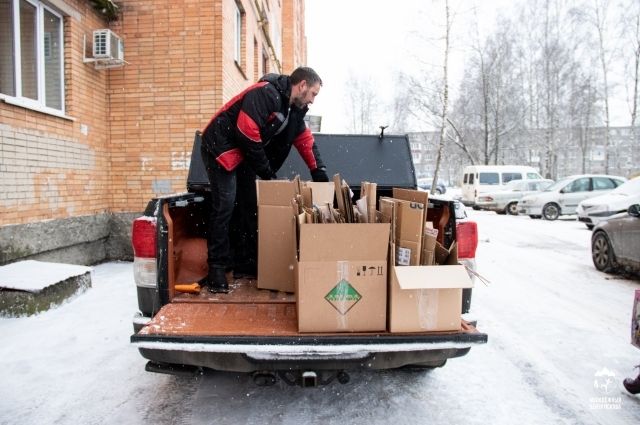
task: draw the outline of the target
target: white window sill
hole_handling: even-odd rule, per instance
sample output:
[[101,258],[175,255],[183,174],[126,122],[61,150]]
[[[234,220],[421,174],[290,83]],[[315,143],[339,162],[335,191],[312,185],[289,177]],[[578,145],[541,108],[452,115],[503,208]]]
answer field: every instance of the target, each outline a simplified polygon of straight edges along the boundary
[[4,101],[5,103],[21,107],[32,110],[49,115],[55,116],[64,119],[71,121],[76,121],[76,119],[72,117],[68,116],[61,111],[43,106],[34,102],[1,94],[0,95],[0,100]]

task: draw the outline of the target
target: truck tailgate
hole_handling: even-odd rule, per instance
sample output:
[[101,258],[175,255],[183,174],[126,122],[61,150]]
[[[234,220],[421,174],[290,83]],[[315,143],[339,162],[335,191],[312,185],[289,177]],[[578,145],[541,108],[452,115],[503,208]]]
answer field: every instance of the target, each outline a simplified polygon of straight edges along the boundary
[[155,362],[199,366],[222,370],[245,371],[296,368],[312,365],[316,368],[364,368],[380,369],[433,361],[437,363],[452,357],[464,355],[473,345],[486,343],[487,335],[479,332],[473,325],[461,320],[461,330],[453,332],[404,333],[375,332],[314,334],[298,332],[295,298],[292,294],[257,289],[254,281],[238,280],[229,294],[212,294],[202,290],[200,294],[180,294],[160,309],[155,316],[130,338],[144,357]]
[[466,321],[461,321],[461,330],[457,332],[402,333],[375,332],[369,333],[337,333],[307,334],[298,332],[295,303],[173,303],[163,307],[153,319],[136,334],[131,337],[131,343],[149,354],[154,351],[161,352],[237,353],[257,359],[269,359],[274,360],[295,357],[299,359],[320,359],[329,356],[335,358],[365,358],[375,353],[412,352],[453,349],[467,349],[474,345],[486,343],[488,337]]

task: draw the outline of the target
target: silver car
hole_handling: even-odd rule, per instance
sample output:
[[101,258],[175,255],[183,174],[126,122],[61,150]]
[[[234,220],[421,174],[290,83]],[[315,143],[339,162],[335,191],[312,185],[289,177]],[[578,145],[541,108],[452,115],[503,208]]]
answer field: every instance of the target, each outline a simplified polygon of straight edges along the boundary
[[561,180],[550,186],[543,191],[525,196],[518,202],[518,211],[522,214],[528,215],[532,218],[538,218],[543,217],[547,220],[555,220],[561,215],[575,214],[577,206],[583,200],[607,193],[611,191],[626,181],[625,177],[606,175],[579,175],[571,176]]
[[592,258],[595,268],[604,272],[612,272],[622,269],[629,271],[640,272],[640,204],[635,204],[630,206],[626,212],[617,214],[595,226],[592,234],[591,243]]
[[495,211],[499,214],[503,214],[518,215],[518,202],[524,196],[543,190],[553,184],[554,180],[544,179],[520,179],[518,180],[512,180],[505,185],[505,189],[497,191],[487,192],[478,195],[475,205],[483,210]]
[[585,223],[587,228],[591,229],[599,222],[605,220],[618,213],[626,211],[628,207],[634,204],[640,203],[640,177],[637,177],[624,183],[609,193],[585,200],[579,203],[576,211],[578,216],[578,220]]

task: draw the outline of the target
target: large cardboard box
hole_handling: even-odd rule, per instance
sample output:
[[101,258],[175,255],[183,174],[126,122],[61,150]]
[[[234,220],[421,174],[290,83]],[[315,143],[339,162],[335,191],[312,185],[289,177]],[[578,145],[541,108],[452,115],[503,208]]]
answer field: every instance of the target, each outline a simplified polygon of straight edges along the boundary
[[425,208],[424,204],[397,199],[393,199],[395,206],[395,232],[394,230],[396,249],[396,264],[403,265],[419,265],[422,251],[422,243],[425,218]]
[[339,332],[386,331],[387,295],[387,261],[390,223],[352,224],[301,224],[299,232],[299,254],[296,277],[296,294],[299,332]]
[[257,287],[263,289],[270,289],[288,292],[294,292],[294,276],[293,272],[295,260],[295,235],[291,228],[294,217],[291,201],[297,195],[297,188],[294,181],[277,180],[263,181],[258,179],[257,184],[258,218],[258,278]]
[[[257,287],[261,289],[269,289],[287,292],[294,292],[295,288],[294,268],[296,259],[295,228],[292,224],[295,218],[291,201],[301,191],[297,180],[292,181],[284,180],[257,181],[258,223],[258,278]],[[320,203],[333,202],[333,183],[323,183],[303,182],[302,187],[311,188],[312,202]]]
[[464,266],[458,264],[456,245],[454,243],[444,265],[420,266],[390,266],[389,285],[389,332],[458,331],[461,327],[462,297],[462,289],[472,287],[472,282]]

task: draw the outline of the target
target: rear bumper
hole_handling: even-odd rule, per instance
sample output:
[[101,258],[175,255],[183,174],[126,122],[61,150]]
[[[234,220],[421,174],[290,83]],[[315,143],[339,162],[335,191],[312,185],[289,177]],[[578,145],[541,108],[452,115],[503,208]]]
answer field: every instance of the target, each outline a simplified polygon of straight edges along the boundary
[[523,205],[519,204],[518,206],[518,210],[519,214],[528,215],[534,215],[540,216],[542,213],[542,208],[540,207],[529,205]]
[[493,202],[477,202],[476,201],[475,206],[483,210],[496,211],[500,211],[504,210],[504,207],[500,208],[497,203]]
[[164,364],[187,365],[226,371],[247,372],[266,370],[295,370],[312,369],[317,370],[380,369],[391,369],[413,364],[430,364],[437,365],[450,358],[464,356],[473,346],[487,343],[487,335],[474,330],[452,334],[440,334],[400,335],[392,334],[360,335],[304,336],[293,338],[273,337],[195,337],[191,338],[166,336],[154,337],[132,335],[131,340],[133,345],[137,347],[143,357],[154,362]]

